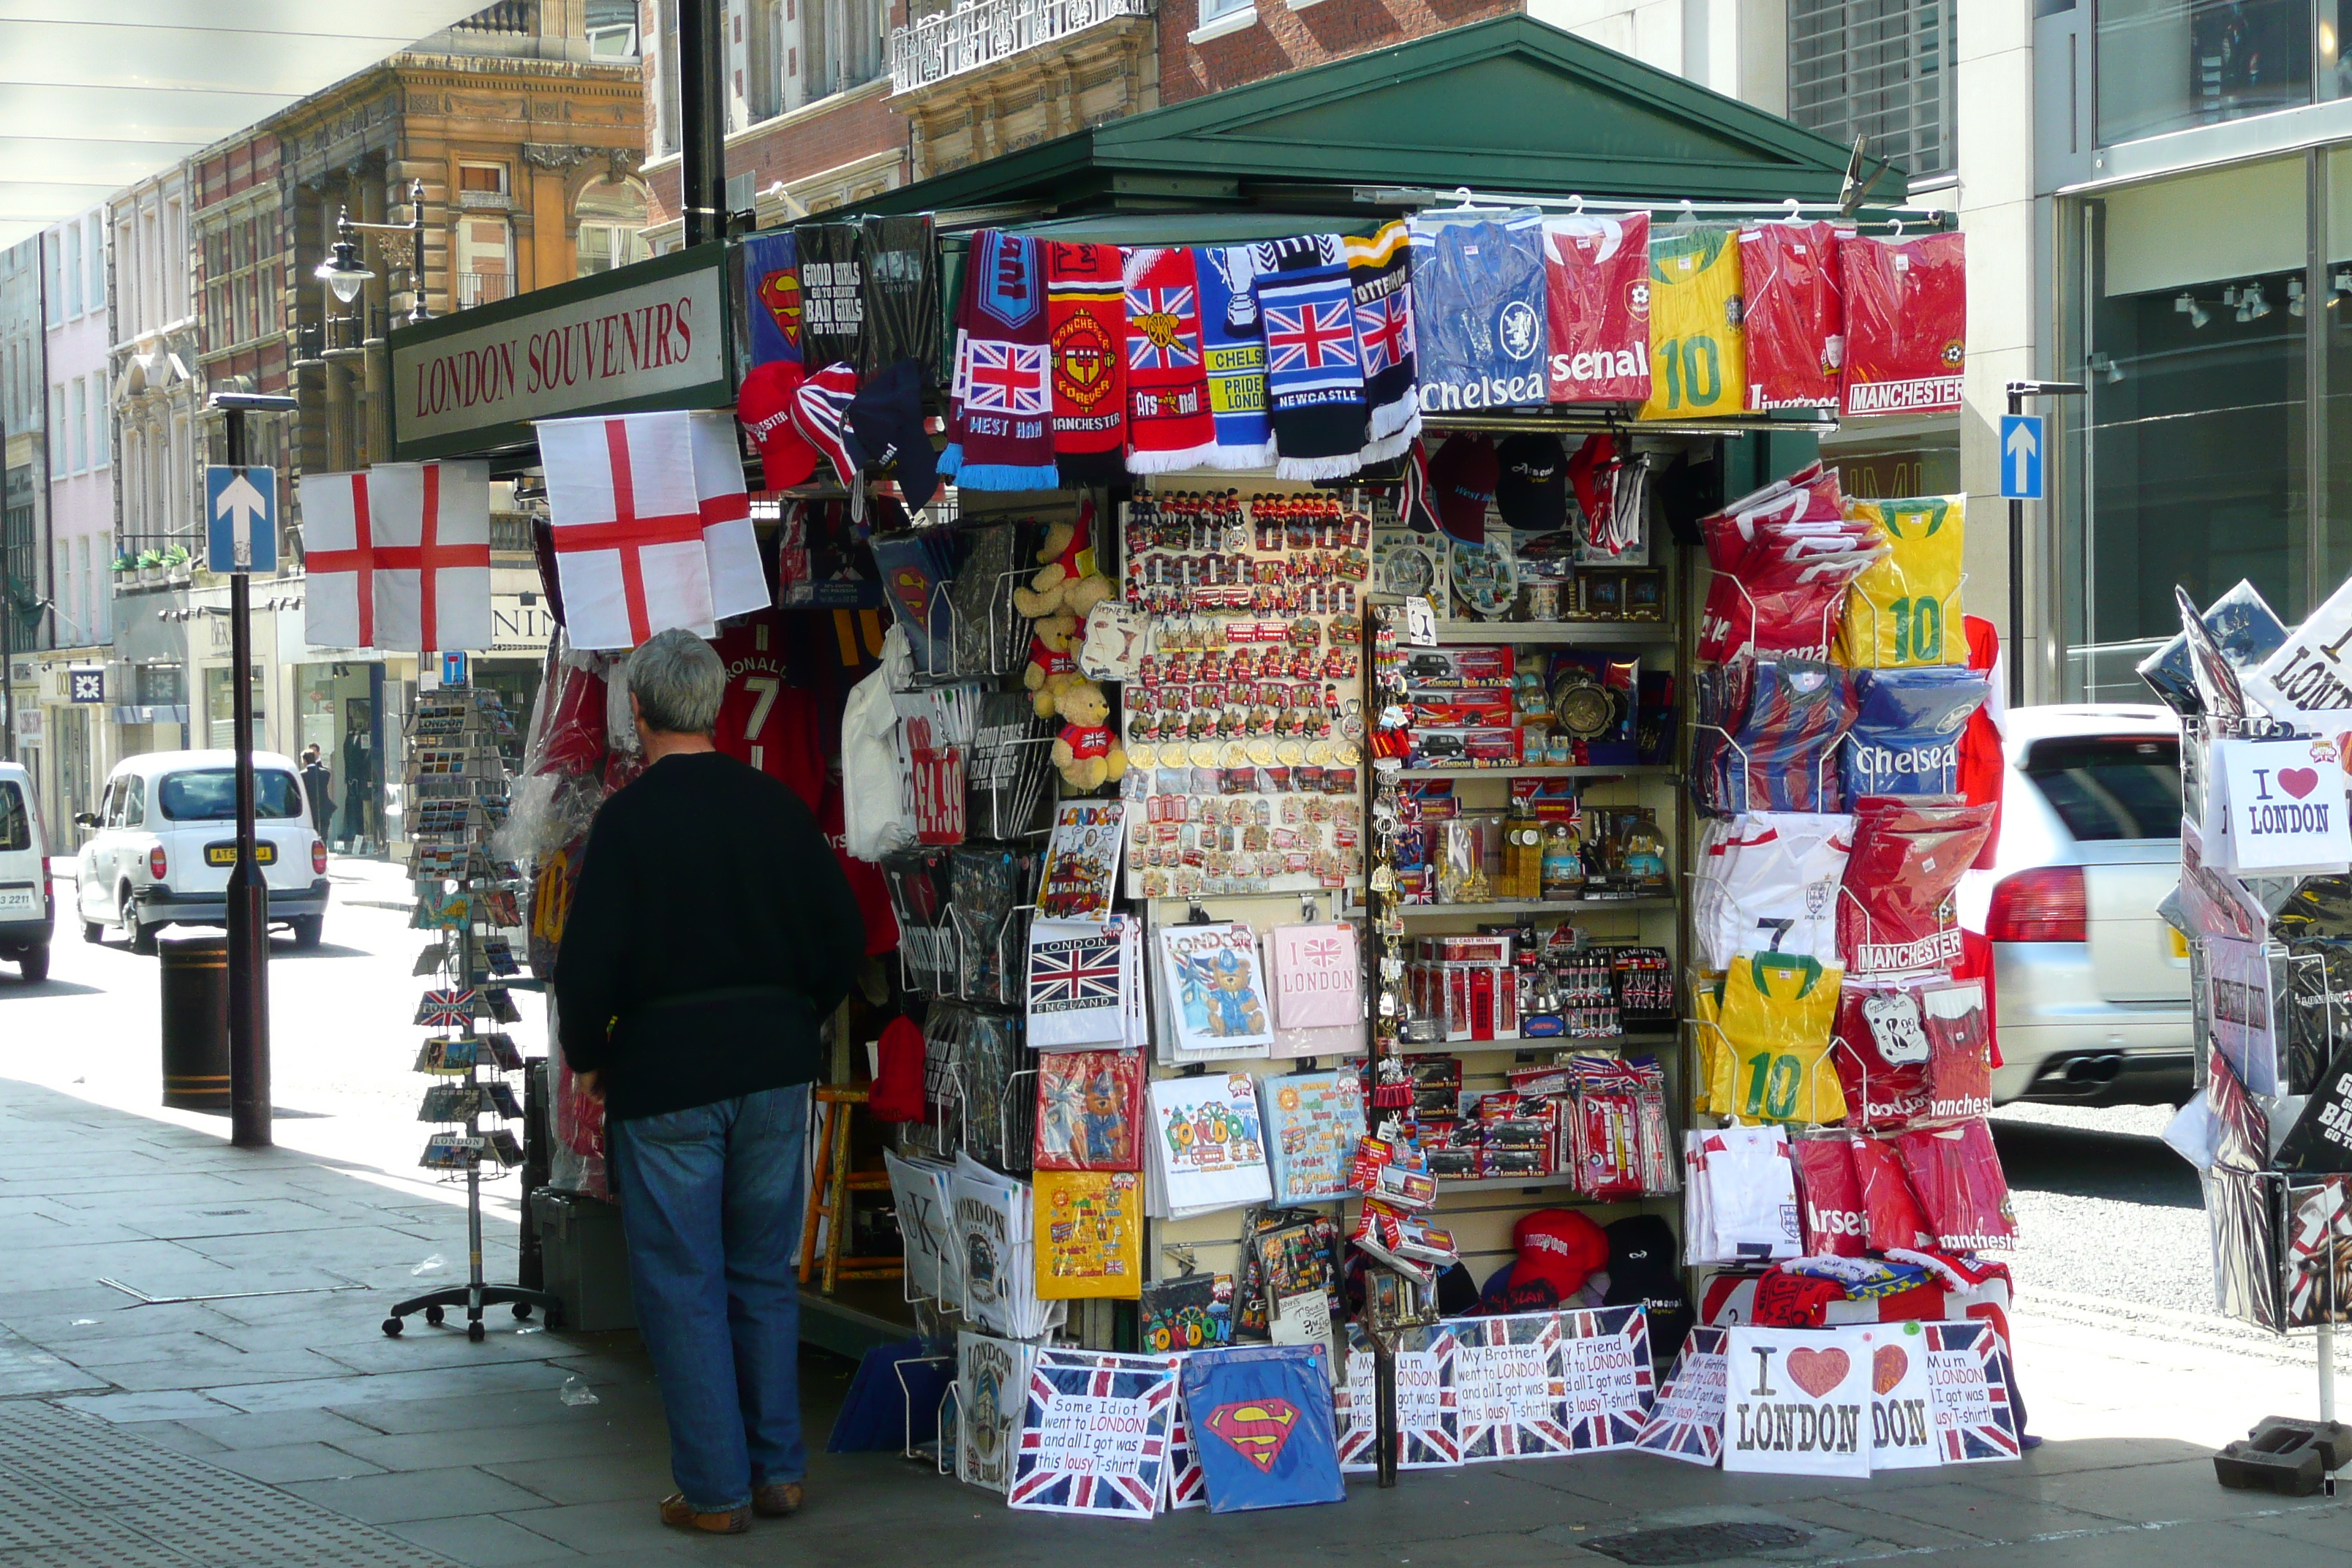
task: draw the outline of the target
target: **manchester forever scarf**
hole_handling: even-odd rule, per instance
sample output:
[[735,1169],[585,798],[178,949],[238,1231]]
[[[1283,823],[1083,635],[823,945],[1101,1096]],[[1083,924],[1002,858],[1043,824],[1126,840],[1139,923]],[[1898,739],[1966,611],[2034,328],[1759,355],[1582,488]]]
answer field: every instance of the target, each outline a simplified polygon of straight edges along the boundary
[[1383,462],[1402,454],[1420,429],[1421,415],[1417,394],[1408,230],[1402,222],[1391,222],[1370,237],[1348,237],[1345,247],[1371,438],[1361,456],[1365,463]]
[[1223,469],[1263,468],[1275,461],[1272,424],[1267,398],[1264,339],[1252,285],[1256,271],[1251,245],[1203,247],[1194,253],[1201,294],[1201,325],[1217,448],[1208,466]]
[[1139,247],[1127,251],[1124,269],[1129,416],[1127,468],[1132,473],[1160,473],[1199,466],[1212,458],[1218,446],[1209,403],[1199,317],[1199,284],[1192,251],[1180,247]]
[[1280,478],[1303,480],[1339,478],[1358,471],[1369,436],[1369,422],[1349,272],[1339,236],[1323,234],[1258,246],[1262,269],[1253,284],[1265,334],[1268,384]]
[[983,230],[972,236],[958,321],[958,349],[951,390],[950,443],[941,458],[940,469],[964,489],[1011,491],[1056,489],[1048,376],[1049,348],[1045,282],[1039,243],[1032,238]]
[[1061,488],[1073,489],[1117,483],[1123,476],[1126,409],[1122,256],[1117,246],[1049,241],[1046,247],[1053,418],[1053,447]]

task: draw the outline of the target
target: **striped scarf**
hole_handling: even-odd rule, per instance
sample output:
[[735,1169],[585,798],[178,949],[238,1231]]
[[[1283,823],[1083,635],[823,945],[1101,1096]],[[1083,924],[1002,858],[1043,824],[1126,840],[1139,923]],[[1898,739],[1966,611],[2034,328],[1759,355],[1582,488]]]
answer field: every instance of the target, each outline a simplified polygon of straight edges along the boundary
[[1055,489],[1058,483],[1050,416],[1048,320],[1043,258],[1036,239],[983,229],[972,236],[957,321],[956,358],[950,392],[950,442],[938,465],[941,473],[964,489],[1011,491]]
[[1348,268],[1338,235],[1319,235],[1263,244],[1255,248],[1261,269],[1253,285],[1266,342],[1268,389],[1281,478],[1302,480],[1339,478],[1358,471],[1369,436],[1369,421]]
[[1366,464],[1387,461],[1402,454],[1419,432],[1422,416],[1417,395],[1412,300],[1407,226],[1401,221],[1387,224],[1370,238],[1349,237],[1345,246],[1371,437],[1361,457]]
[[1199,316],[1199,282],[1192,251],[1180,247],[1139,247],[1127,251],[1124,270],[1129,417],[1127,468],[1133,473],[1161,473],[1196,467],[1211,459],[1216,449],[1216,434],[1210,406]]
[[1076,489],[1117,483],[1123,478],[1126,400],[1121,253],[1116,246],[1051,242],[1045,244],[1053,407],[1053,444],[1061,488]]
[[1263,468],[1275,460],[1272,422],[1267,402],[1265,342],[1251,283],[1256,273],[1251,245],[1204,247],[1194,252],[1202,298],[1201,321],[1217,448],[1208,466],[1222,469]]

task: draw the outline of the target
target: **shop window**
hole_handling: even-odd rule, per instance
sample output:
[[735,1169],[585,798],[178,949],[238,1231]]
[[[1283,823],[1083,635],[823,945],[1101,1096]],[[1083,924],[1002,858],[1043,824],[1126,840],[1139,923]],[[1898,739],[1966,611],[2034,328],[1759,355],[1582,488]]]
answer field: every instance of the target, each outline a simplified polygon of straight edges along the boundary
[[1850,147],[1857,134],[1867,137],[1871,156],[1889,160],[1913,177],[1948,173],[1954,167],[1953,66],[1956,0],[1790,0],[1788,16],[1788,118]]
[[514,282],[511,228],[506,218],[470,215],[460,218],[457,226],[458,303],[462,309],[510,298],[514,292]]
[[2096,13],[2097,132],[2102,145],[2311,103],[2313,98],[2315,31],[2328,55],[2336,53],[2332,0],[2323,0],[2332,22],[2316,29],[2314,0],[2101,0]]

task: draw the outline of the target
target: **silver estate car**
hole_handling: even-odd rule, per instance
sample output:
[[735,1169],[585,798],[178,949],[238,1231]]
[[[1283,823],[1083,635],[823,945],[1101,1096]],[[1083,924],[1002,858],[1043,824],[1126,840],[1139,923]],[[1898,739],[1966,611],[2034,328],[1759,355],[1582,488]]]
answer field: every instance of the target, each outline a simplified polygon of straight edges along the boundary
[[2179,880],[2180,797],[2179,722],[2169,710],[2156,705],[2086,704],[2031,707],[2010,711],[2005,746],[2008,770],[1994,868],[1968,872],[1959,889],[1963,924],[1984,931],[1993,944],[1999,1046],[2005,1063],[1993,1076],[1993,1098],[2096,1105],[2181,1102],[2192,1088],[2189,969],[2186,944],[2156,912]]

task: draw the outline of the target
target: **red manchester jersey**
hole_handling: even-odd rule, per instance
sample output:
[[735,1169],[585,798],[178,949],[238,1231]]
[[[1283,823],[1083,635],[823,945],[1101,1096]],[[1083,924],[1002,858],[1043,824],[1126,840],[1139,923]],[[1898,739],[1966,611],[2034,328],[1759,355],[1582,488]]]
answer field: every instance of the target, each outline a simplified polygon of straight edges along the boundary
[[793,684],[782,621],[772,608],[727,626],[713,644],[726,669],[726,684],[713,737],[718,749],[791,786],[813,813],[820,809],[824,793],[827,767],[817,711],[807,689]]

